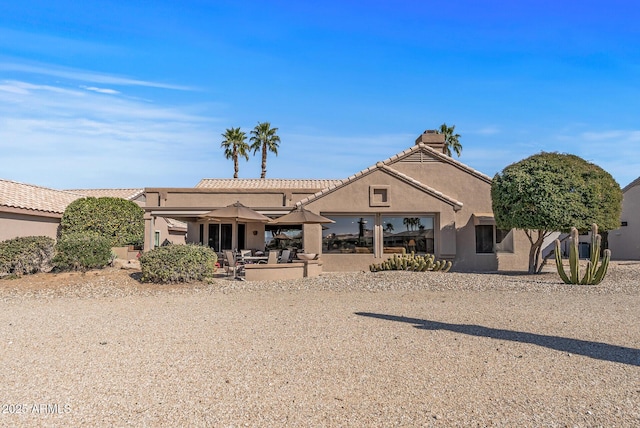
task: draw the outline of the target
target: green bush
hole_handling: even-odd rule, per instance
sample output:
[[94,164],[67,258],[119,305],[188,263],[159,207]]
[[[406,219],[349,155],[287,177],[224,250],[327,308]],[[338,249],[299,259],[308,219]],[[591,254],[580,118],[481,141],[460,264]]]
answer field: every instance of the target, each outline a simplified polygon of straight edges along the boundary
[[56,270],[79,270],[83,271],[95,268],[102,268],[109,264],[112,260],[111,245],[110,241],[106,238],[95,233],[71,233],[61,237],[56,245],[56,254],[53,261]]
[[125,199],[112,197],[88,197],[76,200],[67,206],[61,220],[61,236],[78,232],[94,232],[108,239],[112,247],[143,244],[144,238],[144,210],[133,202]]
[[210,248],[199,245],[188,244],[186,245],[170,245],[156,248],[148,252],[142,254],[139,260],[141,265],[142,277],[142,282],[168,283],[198,281],[214,275],[217,258],[216,253]]
[[51,262],[55,251],[55,240],[49,237],[43,236],[29,236],[27,237],[20,237],[5,241],[0,242],[0,277],[29,274],[40,272],[46,272],[51,270],[52,266]]

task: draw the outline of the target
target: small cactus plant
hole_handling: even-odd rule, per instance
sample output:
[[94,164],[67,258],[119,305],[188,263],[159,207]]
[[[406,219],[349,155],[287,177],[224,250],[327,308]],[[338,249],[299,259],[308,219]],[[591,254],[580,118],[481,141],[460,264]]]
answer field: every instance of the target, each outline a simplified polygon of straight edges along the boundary
[[603,258],[599,267],[598,264],[600,257],[601,236],[598,233],[598,227],[593,223],[591,233],[591,252],[589,261],[587,263],[586,270],[582,278],[580,278],[579,265],[579,257],[578,248],[579,236],[576,228],[572,228],[569,241],[570,252],[569,257],[569,275],[565,272],[561,255],[560,240],[555,240],[555,250],[556,266],[559,274],[564,283],[571,284],[596,285],[602,281],[607,272],[611,255],[611,251],[607,249],[603,251]]
[[377,264],[371,264],[369,268],[371,272],[375,272],[389,270],[401,270],[421,272],[430,271],[437,271],[448,272],[452,265],[452,261],[436,261],[434,255],[426,254],[425,256],[415,255],[415,251],[408,254],[403,254],[401,255],[395,254],[387,260]]

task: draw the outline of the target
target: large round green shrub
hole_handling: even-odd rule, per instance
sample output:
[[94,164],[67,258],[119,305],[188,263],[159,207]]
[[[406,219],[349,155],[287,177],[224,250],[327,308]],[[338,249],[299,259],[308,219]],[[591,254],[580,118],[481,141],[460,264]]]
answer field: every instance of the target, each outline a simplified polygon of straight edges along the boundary
[[503,229],[523,229],[531,244],[529,255],[529,273],[539,272],[542,267],[540,259],[543,241],[555,231],[568,232],[573,226],[581,231],[588,231],[593,223],[598,224],[603,232],[618,228],[620,224],[622,193],[619,185],[611,175],[600,167],[574,155],[543,152],[508,166],[494,177],[491,188],[492,206],[497,226]]
[[71,233],[84,232],[93,232],[108,239],[112,247],[143,244],[144,238],[144,210],[133,202],[122,198],[108,197],[88,197],[76,200],[67,206],[61,220],[61,236]]
[[148,282],[165,283],[199,281],[212,276],[215,271],[215,265],[217,261],[217,254],[210,248],[199,245],[188,244],[186,245],[170,245],[156,248],[141,255],[140,262],[143,282]]
[[79,270],[83,271],[96,268],[103,268],[112,261],[111,244],[108,239],[95,233],[88,233],[73,233],[62,236],[58,241],[56,245],[56,254],[53,261],[56,270]]
[[20,237],[0,242],[0,277],[11,275],[18,275],[31,274],[41,272],[49,272],[52,268],[52,260],[55,250],[55,240],[49,237],[43,236],[29,236],[27,237]]

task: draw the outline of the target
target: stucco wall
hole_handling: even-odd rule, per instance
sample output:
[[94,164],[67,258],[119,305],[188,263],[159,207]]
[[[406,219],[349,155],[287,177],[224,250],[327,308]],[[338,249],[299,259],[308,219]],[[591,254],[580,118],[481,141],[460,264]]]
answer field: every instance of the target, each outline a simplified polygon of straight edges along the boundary
[[56,240],[60,222],[60,218],[34,216],[16,213],[0,212],[0,241],[25,236],[48,236]]
[[236,191],[209,189],[146,189],[147,195],[146,207],[181,207],[218,208],[233,204],[238,201],[249,207],[291,207],[298,201],[315,193],[314,191],[294,191],[266,189],[249,191],[240,189]]
[[621,221],[627,222],[627,226],[609,232],[609,247],[612,253],[612,259],[621,260],[640,260],[640,184],[627,190],[624,194]]
[[[457,214],[451,204],[443,201],[404,181],[381,170],[377,170],[352,181],[347,185],[305,205],[310,210],[329,217],[338,214],[363,214],[376,215],[412,214],[418,216],[434,216],[435,251],[436,257],[453,257],[456,253],[458,244],[456,240],[455,229]],[[370,263],[377,263],[387,259],[390,255],[382,253],[381,244],[374,249],[374,254],[323,254],[324,270],[331,271],[368,270]],[[386,186],[389,206],[370,206],[370,186]],[[375,231],[376,235],[380,235],[381,231]]]

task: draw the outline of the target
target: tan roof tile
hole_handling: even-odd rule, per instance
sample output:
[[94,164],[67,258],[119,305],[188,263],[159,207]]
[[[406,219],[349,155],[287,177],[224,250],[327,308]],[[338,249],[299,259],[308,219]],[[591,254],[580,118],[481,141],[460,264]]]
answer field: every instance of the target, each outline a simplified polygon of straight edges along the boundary
[[56,190],[52,189],[8,180],[0,179],[0,205],[9,207],[56,213],[63,213],[68,204],[79,198],[83,197],[83,195],[67,191]]
[[326,188],[322,189],[314,194],[303,199],[296,203],[297,206],[303,205],[334,191],[371,172],[378,169],[383,169],[408,182],[412,182],[416,186],[450,204],[457,209],[462,208],[462,203],[458,201],[395,170],[388,166],[416,152],[425,151],[437,159],[450,164],[486,182],[491,183],[492,179],[488,176],[446,155],[435,150],[429,146],[423,143],[419,143],[383,161],[377,162],[376,165],[369,167],[350,176],[344,180],[334,180],[334,184]]
[[623,193],[636,186],[639,186],[640,184],[640,177],[639,177],[633,181],[626,186],[622,189]]
[[90,197],[116,197],[131,200],[135,199],[143,193],[145,189],[140,188],[136,189],[71,189],[66,191],[70,192],[75,193],[83,195]]
[[184,222],[171,218],[165,218],[165,220],[169,229],[177,229],[186,231],[188,227],[188,224]]
[[203,179],[194,187],[199,188],[226,189],[315,189],[320,190],[331,186],[342,181],[341,180],[319,179]]

